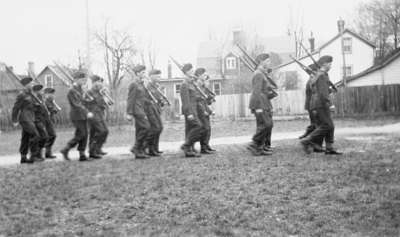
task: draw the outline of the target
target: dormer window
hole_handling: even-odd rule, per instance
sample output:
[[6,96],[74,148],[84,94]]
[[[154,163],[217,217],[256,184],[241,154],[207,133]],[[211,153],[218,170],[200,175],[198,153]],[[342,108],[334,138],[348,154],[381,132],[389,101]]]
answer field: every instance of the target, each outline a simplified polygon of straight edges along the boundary
[[352,54],[352,38],[348,37],[344,37],[346,38],[343,38],[343,52],[346,54]]
[[50,88],[54,88],[54,83],[53,76],[51,74],[47,74],[44,79],[45,79],[44,81],[45,87]]
[[236,59],[235,57],[227,57],[226,60],[226,69],[230,70],[235,69],[236,69],[237,66]]

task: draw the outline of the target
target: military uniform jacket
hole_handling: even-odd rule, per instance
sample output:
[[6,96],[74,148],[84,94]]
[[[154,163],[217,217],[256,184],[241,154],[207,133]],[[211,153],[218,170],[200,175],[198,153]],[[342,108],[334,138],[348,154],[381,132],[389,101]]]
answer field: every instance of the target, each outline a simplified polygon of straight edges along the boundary
[[127,114],[134,116],[146,117],[145,107],[149,102],[150,104],[148,97],[149,98],[145,88],[143,82],[132,82],[129,87],[128,93],[127,106]]
[[85,105],[88,110],[94,114],[93,119],[98,120],[104,120],[105,118],[105,111],[107,107],[107,105],[104,99],[104,98],[99,92],[95,91],[89,91],[88,93],[94,98],[92,99],[94,100],[85,102]]
[[181,85],[180,92],[182,104],[182,113],[186,116],[190,115],[197,116],[198,114],[198,103],[201,99],[201,98],[197,91],[192,82],[188,82],[186,81]]
[[312,94],[310,102],[310,109],[312,110],[320,108],[329,108],[331,104],[330,98],[329,97],[330,91],[329,86],[330,86],[328,73],[320,71],[319,71],[315,77],[315,79],[311,80],[311,84]]
[[72,121],[87,120],[87,115],[89,111],[87,109],[84,104],[83,91],[81,87],[78,86],[74,86],[68,91],[67,98],[70,105],[70,117]]
[[[204,115],[211,115],[213,111],[211,109],[209,106],[211,103],[211,101],[203,98],[199,95],[198,104],[198,113]],[[204,85],[200,87],[203,91],[205,91],[205,87]]]
[[272,105],[270,101],[270,93],[272,88],[270,84],[267,80],[264,74],[260,70],[256,70],[253,75],[252,82],[252,92],[250,96],[250,100],[249,107],[252,111],[254,111],[258,109],[262,109],[268,111],[272,111]]
[[35,121],[38,122],[47,122],[51,120],[49,111],[48,111],[45,103],[43,100],[42,96],[40,95],[41,94],[37,95],[37,98],[43,102],[41,104],[37,103],[35,105]]
[[18,121],[23,122],[34,122],[35,118],[35,103],[36,103],[34,99],[28,90],[23,90],[22,92],[17,95],[16,101],[12,109],[12,120],[14,123]]
[[47,108],[48,112],[49,110],[51,120],[54,121],[54,117],[58,112],[58,111],[55,106],[53,102],[54,98],[47,97],[45,100],[45,104]]

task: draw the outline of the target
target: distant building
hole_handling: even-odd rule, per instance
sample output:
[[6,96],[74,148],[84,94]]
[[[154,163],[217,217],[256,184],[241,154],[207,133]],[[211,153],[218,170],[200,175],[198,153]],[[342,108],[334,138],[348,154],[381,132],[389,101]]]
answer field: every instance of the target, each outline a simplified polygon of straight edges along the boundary
[[[331,82],[337,83],[343,79],[343,72],[345,71],[347,77],[361,72],[372,66],[374,62],[375,45],[358,34],[348,29],[344,29],[344,23],[338,28],[338,34],[315,50],[311,50],[313,56],[317,61],[320,56],[327,55],[333,56],[333,62],[332,67],[329,73]],[[295,61],[292,60],[282,64],[275,68],[276,79],[281,87],[284,87],[290,83],[286,83],[293,78],[295,78],[297,83],[297,88],[304,88],[309,77],[298,65]],[[297,60],[306,65],[312,64],[312,61],[310,57],[305,56]],[[343,53],[344,51],[345,65],[343,62]],[[342,40],[343,42],[343,52],[342,49]]]
[[[387,85],[400,84],[400,48],[391,54],[387,56],[375,65],[370,67],[363,71],[352,76],[346,78],[346,86],[349,87],[374,86],[377,85]],[[338,87],[343,85],[343,81],[337,83]]]

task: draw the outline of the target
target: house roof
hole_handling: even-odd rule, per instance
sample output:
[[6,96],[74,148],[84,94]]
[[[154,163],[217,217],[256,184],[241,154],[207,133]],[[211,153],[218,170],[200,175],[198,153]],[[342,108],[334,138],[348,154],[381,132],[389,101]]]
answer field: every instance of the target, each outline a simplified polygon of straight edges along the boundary
[[345,29],[343,32],[339,33],[330,40],[325,43],[319,47],[319,51],[321,50],[343,35],[346,33],[348,33],[352,35],[354,37],[360,40],[366,44],[374,48],[376,47],[375,44],[358,34],[353,31],[349,29]]
[[40,77],[46,70],[47,69],[54,73],[66,86],[70,86],[72,84],[73,80],[73,79],[69,72],[66,71],[62,66],[58,65],[48,65],[39,73],[37,77]]
[[[384,58],[377,64],[376,64],[369,68],[359,73],[352,76],[346,78],[346,82],[350,82],[376,71],[381,69],[385,67],[395,60],[399,58],[400,56],[400,48],[399,48]],[[336,85],[341,86],[343,83],[343,81],[340,81],[336,83]]]
[[[361,41],[374,48],[376,47],[373,43],[364,38],[358,34],[348,29],[346,29],[341,33],[339,33],[330,40],[325,43],[322,45],[312,53],[310,54],[314,55],[320,53],[322,49],[326,47],[337,39],[341,36],[346,33],[348,33],[357,38],[361,40]],[[295,62],[294,60],[290,60],[289,62],[284,63],[280,65],[275,68],[276,69],[280,68]],[[308,57],[307,55],[297,59],[300,60],[301,60]]]
[[[23,87],[20,83],[21,78],[17,75],[4,63],[2,63],[0,62],[2,70],[0,70],[0,90],[5,91],[9,90],[22,89]],[[11,85],[15,88],[7,88],[3,82],[5,81],[3,80],[8,80],[9,86]]]

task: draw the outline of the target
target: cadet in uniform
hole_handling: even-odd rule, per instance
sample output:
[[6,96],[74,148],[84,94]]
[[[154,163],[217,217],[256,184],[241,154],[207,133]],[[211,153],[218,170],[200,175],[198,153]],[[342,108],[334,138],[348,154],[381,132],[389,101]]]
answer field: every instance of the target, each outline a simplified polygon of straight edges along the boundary
[[44,102],[47,109],[49,111],[50,117],[49,119],[45,121],[45,125],[48,137],[48,138],[45,145],[45,158],[52,159],[56,158],[56,157],[52,152],[52,147],[56,139],[56,132],[54,127],[55,119],[55,114],[59,113],[60,108],[56,106],[55,100],[54,96],[55,90],[54,88],[45,88],[44,91]]
[[[145,111],[150,124],[150,131],[147,142],[147,145],[149,149],[149,156],[159,156],[162,154],[159,150],[159,139],[163,129],[163,126],[161,116],[161,103],[160,105],[161,98],[156,98],[157,102],[153,101],[149,93],[146,93],[147,100],[146,101]],[[147,81],[148,85],[147,88],[155,98],[158,93],[156,90],[158,80],[160,79],[161,71],[156,69],[152,69],[149,73],[149,80]]]
[[331,113],[330,109],[332,105],[329,96],[330,92],[329,88],[330,86],[330,82],[328,72],[330,70],[333,59],[332,56],[326,55],[318,59],[318,65],[320,65],[320,68],[314,80],[311,81],[312,94],[310,104],[310,108],[312,112],[316,117],[316,129],[310,133],[307,137],[302,139],[301,143],[306,153],[310,153],[312,148],[318,147],[317,143],[324,139],[326,144],[325,154],[330,155],[338,155],[343,154],[333,149],[334,137],[334,126],[333,121],[331,117]]
[[[209,105],[211,105],[212,101],[210,96],[207,98],[201,98],[201,99],[198,104],[198,115],[206,131],[200,141],[201,150],[201,154],[212,154],[216,151],[210,147],[209,143],[211,135],[211,128],[210,117],[213,113]],[[207,90],[206,86],[205,84],[208,77],[204,68],[197,68],[194,73],[197,79],[197,82],[201,90],[202,89],[205,93]]]
[[89,112],[85,106],[86,100],[90,100],[90,98],[86,98],[86,92],[84,92],[83,87],[87,81],[87,75],[82,72],[76,72],[73,76],[75,82],[74,83],[72,88],[68,91],[67,98],[70,105],[70,117],[73,124],[75,128],[75,134],[73,138],[68,142],[65,148],[60,151],[63,156],[65,160],[70,160],[68,154],[70,150],[78,144],[77,150],[79,151],[79,161],[87,161],[91,160],[85,154],[87,144],[88,136],[88,131],[87,120],[93,118],[93,113]]
[[[14,126],[18,126],[18,122],[22,128],[22,132],[20,148],[19,150],[21,155],[20,163],[33,163],[36,158],[37,160],[38,152],[38,145],[40,137],[35,125],[35,103],[37,103],[36,99],[34,98],[31,90],[31,86],[32,78],[27,77],[20,80],[21,84],[25,87],[23,91],[17,96],[16,101],[12,109],[12,121]],[[27,157],[29,150],[30,152],[30,158]]]
[[[265,140],[264,151],[269,152],[273,152],[273,150],[271,142],[272,130],[273,126],[273,122],[272,115],[273,117],[273,112],[272,103],[271,105],[270,114],[272,126],[268,129]],[[268,95],[268,99],[271,100],[277,96],[277,95],[271,88],[269,81],[267,80],[268,85],[267,89],[268,90],[264,92]],[[266,70],[266,75],[270,77],[272,77],[272,69],[268,68]],[[265,69],[264,70],[265,72]]]
[[264,155],[270,155],[273,153],[271,151],[267,151],[264,149],[267,137],[270,136],[271,131],[273,126],[272,115],[272,107],[269,94],[271,90],[271,85],[267,80],[264,73],[265,73],[270,63],[269,54],[261,54],[256,57],[256,62],[259,64],[253,75],[252,82],[252,90],[250,98],[249,108],[254,114],[256,118],[256,132],[253,138],[251,143],[248,148],[252,151],[253,155],[257,156]]
[[[310,77],[307,82],[305,92],[306,96],[305,101],[305,109],[308,113],[309,114],[310,124],[306,129],[305,133],[301,136],[300,135],[299,139],[302,139],[308,136],[311,132],[315,130],[317,125],[317,118],[310,108],[310,100],[311,102],[312,91],[311,84],[314,79],[314,75],[310,73]],[[323,139],[315,142],[317,146],[314,147],[314,152],[325,152],[322,148]],[[312,64],[308,66],[313,72],[317,72],[318,70],[318,66],[314,64]]]
[[50,121],[50,116],[49,111],[48,111],[42,96],[41,91],[43,89],[43,85],[37,84],[32,87],[32,91],[34,95],[41,102],[35,104],[35,125],[39,133],[40,139],[38,145],[39,152],[38,153],[38,157],[37,161],[43,161],[44,159],[43,152],[47,141],[48,141],[49,137],[46,128],[46,124],[49,119]]
[[149,136],[150,132],[150,124],[145,111],[145,105],[148,104],[147,91],[144,84],[145,72],[146,67],[142,65],[138,65],[133,68],[136,77],[129,87],[128,93],[127,104],[127,117],[128,121],[132,121],[132,119],[135,119],[135,133],[136,131],[135,144],[131,150],[134,154],[136,159],[145,159],[150,157],[144,153],[145,146]]
[[103,88],[103,79],[97,75],[93,75],[91,78],[93,84],[91,89],[87,92],[93,99],[93,100],[86,102],[86,106],[90,112],[94,114],[93,118],[88,121],[90,134],[89,139],[89,157],[95,159],[100,159],[106,153],[101,150],[107,138],[109,132],[105,122],[105,112],[107,108],[107,105],[103,97],[100,92]]
[[200,141],[206,132],[206,130],[198,115],[198,104],[201,99],[201,96],[199,92],[196,88],[195,82],[195,78],[193,74],[193,66],[189,63],[182,66],[182,71],[186,77],[184,81],[181,86],[180,92],[182,104],[182,112],[185,117],[185,126],[187,131],[186,134],[185,143],[180,147],[184,152],[186,157],[199,157],[202,156],[191,149],[196,142]]

